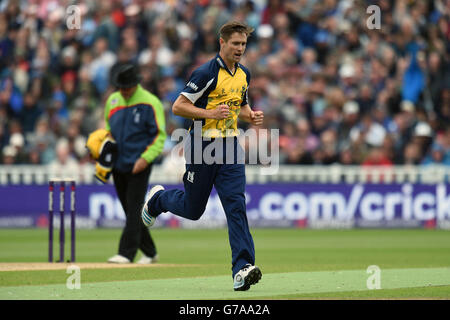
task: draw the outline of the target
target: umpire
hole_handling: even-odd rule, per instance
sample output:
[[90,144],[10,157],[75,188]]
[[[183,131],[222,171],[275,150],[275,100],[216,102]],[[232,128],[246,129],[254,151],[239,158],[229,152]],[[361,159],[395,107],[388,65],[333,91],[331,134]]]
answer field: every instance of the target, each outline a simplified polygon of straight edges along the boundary
[[126,63],[115,68],[111,80],[113,85],[119,89],[108,97],[105,107],[105,127],[111,134],[117,144],[117,154],[113,166],[112,174],[116,191],[126,215],[126,223],[119,242],[118,254],[107,260],[111,263],[129,263],[133,261],[138,249],[142,250],[143,256],[137,263],[144,264],[155,263],[158,258],[155,244],[148,229],[144,225],[140,217],[141,207],[144,202],[153,161],[162,151],[166,137],[164,109],[160,100],[154,95],[146,90],[139,84],[140,80],[138,69],[134,64]]

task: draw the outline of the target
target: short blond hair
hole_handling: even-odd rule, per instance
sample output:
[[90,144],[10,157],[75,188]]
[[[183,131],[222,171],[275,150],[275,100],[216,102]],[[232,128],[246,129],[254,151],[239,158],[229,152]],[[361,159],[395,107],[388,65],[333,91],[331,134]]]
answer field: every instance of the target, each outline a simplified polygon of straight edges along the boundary
[[230,21],[225,24],[220,28],[219,32],[220,38],[221,38],[226,41],[228,41],[232,34],[237,32],[238,33],[245,33],[248,37],[254,30],[255,29],[243,23],[238,21]]

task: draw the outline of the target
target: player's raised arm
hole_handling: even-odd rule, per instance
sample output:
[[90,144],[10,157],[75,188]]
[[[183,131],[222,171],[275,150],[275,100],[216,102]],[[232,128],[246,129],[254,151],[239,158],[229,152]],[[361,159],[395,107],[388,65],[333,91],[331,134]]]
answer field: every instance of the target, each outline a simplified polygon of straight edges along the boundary
[[225,104],[217,106],[215,109],[207,109],[197,107],[193,105],[191,101],[181,94],[174,103],[172,107],[172,112],[176,115],[187,118],[200,119],[217,119],[219,120],[228,118],[230,114],[229,107]]

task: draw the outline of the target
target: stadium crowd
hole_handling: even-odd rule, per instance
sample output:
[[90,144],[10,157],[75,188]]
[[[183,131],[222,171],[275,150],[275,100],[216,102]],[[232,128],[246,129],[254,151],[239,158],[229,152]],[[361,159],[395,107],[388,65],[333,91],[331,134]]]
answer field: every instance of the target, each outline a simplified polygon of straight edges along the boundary
[[[89,133],[102,125],[105,99],[114,89],[110,84],[110,71],[117,62],[132,61],[139,65],[144,87],[157,95],[165,105],[168,136],[164,155],[168,154],[175,144],[169,137],[173,129],[189,126],[190,122],[172,114],[171,107],[193,69],[214,56],[218,50],[218,28],[229,19],[244,21],[256,30],[249,39],[242,63],[250,69],[252,75],[249,93],[250,106],[265,112],[264,128],[280,130],[280,164],[350,164],[373,165],[450,163],[450,1],[442,0],[421,1],[305,0],[190,0],[143,1],[139,0],[84,1],[30,0],[24,1],[2,0],[0,7],[0,164],[35,164],[76,166],[90,161],[84,145]],[[75,4],[81,14],[79,28],[68,29],[66,9]],[[374,4],[380,8],[380,29],[369,28],[367,7]]]

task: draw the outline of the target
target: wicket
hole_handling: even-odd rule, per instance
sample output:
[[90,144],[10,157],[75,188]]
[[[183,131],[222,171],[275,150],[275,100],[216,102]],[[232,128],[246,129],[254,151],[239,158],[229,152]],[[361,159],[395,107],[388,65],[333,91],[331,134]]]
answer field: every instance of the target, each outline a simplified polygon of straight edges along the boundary
[[65,211],[64,207],[65,201],[65,192],[66,182],[70,184],[70,195],[71,237],[71,262],[75,262],[75,193],[76,185],[74,180],[70,179],[50,179],[49,182],[49,234],[48,262],[53,262],[53,219],[54,213],[53,202],[54,198],[55,184],[60,183],[59,194],[60,198],[59,202],[60,220],[59,246],[60,252],[60,257],[59,262],[64,262],[65,231],[64,217]]

